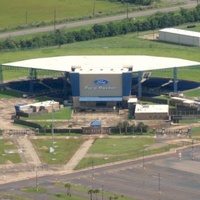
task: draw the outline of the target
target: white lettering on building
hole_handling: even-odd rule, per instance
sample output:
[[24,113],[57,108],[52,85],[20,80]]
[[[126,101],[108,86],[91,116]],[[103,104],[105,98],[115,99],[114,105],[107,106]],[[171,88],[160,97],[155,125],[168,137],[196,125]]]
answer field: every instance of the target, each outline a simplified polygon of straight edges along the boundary
[[85,86],[85,90],[115,90],[118,88],[115,86]]

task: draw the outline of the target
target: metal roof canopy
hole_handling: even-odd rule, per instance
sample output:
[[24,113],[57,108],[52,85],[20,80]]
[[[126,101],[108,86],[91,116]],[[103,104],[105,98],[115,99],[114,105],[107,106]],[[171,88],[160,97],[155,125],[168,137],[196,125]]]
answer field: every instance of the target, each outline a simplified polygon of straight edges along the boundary
[[182,59],[176,58],[160,57],[140,55],[129,55],[125,56],[121,55],[107,56],[99,56],[94,55],[92,56],[61,56],[57,57],[39,58],[32,59],[15,62],[7,63],[1,65],[5,66],[20,67],[26,68],[41,69],[47,70],[64,71],[72,72],[72,68],[81,67],[82,71],[81,73],[89,73],[93,74],[98,73],[107,73],[111,74],[116,72],[121,73],[128,71],[128,67],[133,67],[132,72],[163,69],[177,67],[200,66],[200,62],[198,62]]
[[122,101],[122,97],[80,97],[79,100],[80,102],[89,101],[107,101],[105,102],[112,101],[117,101],[121,102]]

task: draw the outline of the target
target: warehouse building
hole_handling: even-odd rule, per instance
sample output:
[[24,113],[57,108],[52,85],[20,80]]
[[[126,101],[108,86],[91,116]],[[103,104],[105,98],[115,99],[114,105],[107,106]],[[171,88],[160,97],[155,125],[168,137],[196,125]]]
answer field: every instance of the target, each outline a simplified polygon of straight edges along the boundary
[[172,28],[165,28],[160,30],[159,31],[159,40],[162,41],[166,42],[179,44],[181,45],[196,46],[200,47],[200,33],[198,32],[184,30]]

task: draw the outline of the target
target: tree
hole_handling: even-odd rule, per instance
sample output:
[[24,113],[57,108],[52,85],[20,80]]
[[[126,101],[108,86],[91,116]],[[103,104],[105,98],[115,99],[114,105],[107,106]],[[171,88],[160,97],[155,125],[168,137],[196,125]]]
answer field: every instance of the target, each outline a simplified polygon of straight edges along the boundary
[[129,122],[127,120],[123,122],[123,126],[125,129],[125,133],[127,133],[127,129],[129,126]]
[[119,129],[120,135],[122,132],[123,124],[124,123],[120,122],[117,124],[117,126]]
[[132,124],[130,127],[132,133],[134,134],[135,128],[135,124]]
[[136,129],[138,130],[136,131],[140,131],[141,135],[143,132],[147,132],[149,127],[147,126],[149,125],[145,125],[143,122],[139,122]]
[[99,189],[95,189],[93,192],[95,195],[96,193],[96,200],[98,200],[97,194],[101,192],[100,191]]
[[70,191],[71,187],[71,184],[70,183],[66,183],[65,186],[66,189],[67,187],[67,196],[71,196],[71,189]]
[[144,123],[143,122],[139,122],[137,126],[137,130],[140,131],[141,135],[143,132]]
[[88,194],[90,195],[90,200],[94,199],[93,198],[93,195],[94,191],[95,190],[92,189],[88,190]]

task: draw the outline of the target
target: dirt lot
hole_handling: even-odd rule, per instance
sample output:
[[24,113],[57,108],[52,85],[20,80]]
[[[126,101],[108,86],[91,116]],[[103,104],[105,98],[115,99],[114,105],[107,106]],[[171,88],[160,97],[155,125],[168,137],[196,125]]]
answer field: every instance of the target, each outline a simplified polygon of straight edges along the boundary
[[14,125],[13,123],[12,116],[15,115],[15,110],[14,106],[18,104],[31,103],[32,103],[35,101],[31,99],[16,98],[8,99],[1,98],[3,99],[0,99],[0,128],[5,130],[6,129],[13,129],[22,130],[25,128],[18,126]]

